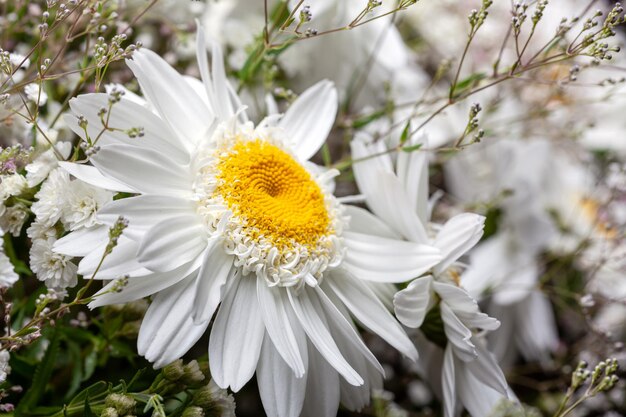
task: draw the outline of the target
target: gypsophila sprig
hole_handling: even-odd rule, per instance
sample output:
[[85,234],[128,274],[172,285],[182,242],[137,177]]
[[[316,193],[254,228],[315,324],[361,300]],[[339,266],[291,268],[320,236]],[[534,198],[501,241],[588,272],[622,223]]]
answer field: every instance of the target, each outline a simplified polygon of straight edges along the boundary
[[[565,417],[586,401],[586,400],[595,396],[600,393],[609,391],[614,387],[618,380],[616,373],[619,367],[617,359],[613,358],[609,358],[604,361],[599,362],[592,371],[587,369],[587,363],[584,361],[580,361],[573,373],[570,385],[557,411],[554,415],[556,417]],[[586,385],[587,389],[578,398],[574,400],[574,395],[578,389]],[[568,403],[573,400],[571,404]]]

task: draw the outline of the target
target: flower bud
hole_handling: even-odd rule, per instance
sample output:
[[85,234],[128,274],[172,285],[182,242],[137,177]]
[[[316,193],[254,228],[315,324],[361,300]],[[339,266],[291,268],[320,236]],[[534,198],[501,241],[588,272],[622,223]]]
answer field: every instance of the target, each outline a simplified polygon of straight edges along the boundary
[[165,378],[169,381],[176,382],[180,380],[185,374],[185,371],[183,367],[183,363],[182,359],[178,359],[170,364],[163,368],[163,374]]
[[205,413],[201,407],[194,406],[190,406],[192,407],[187,407],[183,412],[182,416],[180,417],[205,417]]

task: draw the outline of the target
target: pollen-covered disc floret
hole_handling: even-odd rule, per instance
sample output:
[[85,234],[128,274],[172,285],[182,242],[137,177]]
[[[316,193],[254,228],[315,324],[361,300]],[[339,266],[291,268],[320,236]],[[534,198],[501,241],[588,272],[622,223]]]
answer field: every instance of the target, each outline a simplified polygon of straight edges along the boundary
[[341,207],[328,188],[329,173],[317,175],[310,171],[292,155],[280,141],[263,131],[240,131],[236,133],[221,135],[208,155],[207,162],[199,171],[199,179],[196,191],[201,195],[199,209],[210,229],[224,237],[225,250],[236,257],[235,265],[241,267],[244,274],[255,273],[266,280],[271,285],[292,286],[307,283],[314,285],[321,280],[323,270],[338,265],[342,257],[341,238]]

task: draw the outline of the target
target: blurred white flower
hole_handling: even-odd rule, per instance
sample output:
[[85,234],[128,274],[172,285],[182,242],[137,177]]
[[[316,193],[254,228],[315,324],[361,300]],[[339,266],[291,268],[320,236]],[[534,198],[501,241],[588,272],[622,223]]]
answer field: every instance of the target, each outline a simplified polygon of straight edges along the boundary
[[71,262],[72,257],[70,257],[54,252],[52,248],[55,242],[54,238],[34,240],[30,252],[30,267],[40,281],[44,281],[46,286],[53,289],[60,290],[77,285],[77,266]]
[[3,349],[4,350],[0,350],[0,384],[1,384],[6,381],[7,377],[11,372],[11,367],[9,366],[10,354],[8,351]]
[[503,364],[509,366],[513,364],[519,352],[528,360],[548,362],[551,354],[558,346],[559,342],[553,308],[549,300],[537,287],[540,271],[537,257],[538,253],[516,243],[520,239],[503,231],[481,243],[470,253],[470,265],[461,278],[462,284],[478,299],[484,298],[486,293],[493,294],[487,299],[486,311],[501,321],[502,325],[500,330],[489,335],[491,349]]
[[3,248],[0,246],[0,288],[5,288],[10,287],[18,280],[19,276],[14,270],[14,268],[8,256],[4,252]]
[[[386,86],[390,85],[392,94],[404,97],[415,97],[427,83],[427,76],[413,63],[414,57],[402,39],[391,15],[375,18],[394,8],[393,2],[385,2],[362,19],[372,21],[356,27],[298,41],[279,56],[278,62],[295,85],[300,88],[324,79],[330,79],[337,85],[341,101],[348,97],[360,104],[380,102],[385,99]],[[210,36],[224,43],[231,52],[227,61],[236,69],[240,69],[245,62],[255,39],[262,33],[264,25],[263,12],[263,2],[252,2],[241,0],[209,1],[203,20]],[[303,30],[311,28],[321,32],[346,26],[361,14],[368,4],[368,0],[320,0],[306,5],[312,17]],[[299,5],[296,17],[303,10],[302,3],[289,0],[289,8]]]
[[[465,203],[492,202],[502,213],[498,222],[498,232],[475,248],[470,255],[470,265],[461,278],[461,283],[478,300],[491,293],[486,311],[503,323],[501,330],[489,336],[492,349],[502,363],[511,365],[519,351],[527,359],[547,361],[551,352],[558,346],[558,337],[551,304],[536,286],[541,273],[538,261],[539,255],[560,239],[559,231],[549,210],[551,202],[563,199],[570,189],[563,186],[569,180],[568,173],[555,168],[555,158],[559,153],[559,148],[545,140],[518,140],[506,139],[473,146],[461,155],[455,156],[445,165],[446,181],[451,195]],[[571,205],[560,205],[569,210],[573,209]]]
[[25,167],[26,172],[26,177],[29,187],[34,187],[44,181],[50,172],[58,166],[59,159],[57,153],[65,159],[69,157],[72,147],[71,142],[59,142],[54,145],[54,147],[47,150],[39,156],[31,163]]
[[43,90],[39,84],[35,83],[31,83],[24,87],[24,92],[27,99],[33,103],[37,104],[40,106],[44,106],[46,103],[48,98],[47,93]]

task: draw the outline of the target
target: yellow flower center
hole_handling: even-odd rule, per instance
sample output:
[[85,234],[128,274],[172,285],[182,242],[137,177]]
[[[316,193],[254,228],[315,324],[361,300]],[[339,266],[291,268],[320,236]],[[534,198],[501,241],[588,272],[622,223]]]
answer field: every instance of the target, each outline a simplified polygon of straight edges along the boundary
[[319,238],[333,232],[322,190],[309,173],[289,154],[271,143],[257,139],[247,141],[239,140],[224,153],[220,154],[217,163],[217,185],[215,192],[221,195],[231,211],[245,223],[246,234],[254,239],[262,236],[269,240],[278,248],[289,249],[295,244],[315,246]]

